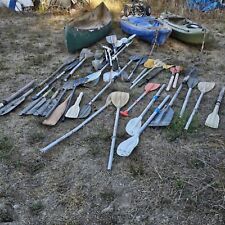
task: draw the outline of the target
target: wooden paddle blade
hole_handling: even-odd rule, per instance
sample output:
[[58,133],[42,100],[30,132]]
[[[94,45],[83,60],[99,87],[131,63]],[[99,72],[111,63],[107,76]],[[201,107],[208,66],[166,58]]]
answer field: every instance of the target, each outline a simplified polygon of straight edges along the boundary
[[198,88],[201,93],[205,93],[211,91],[215,86],[215,82],[201,82],[198,84]]
[[42,124],[52,126],[56,125],[57,123],[64,113],[66,109],[70,96],[67,99],[58,106],[57,107],[48,118],[43,121]]
[[219,123],[220,119],[218,114],[212,113],[210,114],[209,114],[206,120],[205,125],[211,128],[217,129],[219,127]]
[[156,83],[148,83],[145,87],[145,92],[148,93],[157,89],[160,87],[160,84]]
[[114,92],[112,93],[111,94],[111,100],[114,105],[118,108],[120,108],[127,104],[127,103],[129,100],[129,93],[123,92]]
[[139,142],[139,136],[135,135],[136,136],[133,136],[121,143],[120,144],[117,149],[117,154],[120,156],[126,157],[130,155],[138,144]]

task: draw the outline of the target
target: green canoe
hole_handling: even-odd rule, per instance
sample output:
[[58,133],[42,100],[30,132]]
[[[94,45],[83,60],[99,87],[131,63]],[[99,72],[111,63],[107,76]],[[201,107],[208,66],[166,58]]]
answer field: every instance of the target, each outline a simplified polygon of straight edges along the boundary
[[203,42],[208,43],[212,41],[213,39],[208,29],[204,28],[200,25],[192,21],[180,16],[172,14],[162,13],[160,17],[160,20],[169,26],[172,30],[172,34],[171,36],[186,43],[193,44],[202,44]]
[[96,7],[93,11],[85,13],[85,14],[78,19],[75,19],[69,22],[65,27],[65,40],[66,46],[68,50],[70,53],[74,53],[78,50],[85,48],[92,45],[97,42],[103,38],[111,31],[112,25],[112,18],[110,13],[108,9],[103,2],[100,5]]

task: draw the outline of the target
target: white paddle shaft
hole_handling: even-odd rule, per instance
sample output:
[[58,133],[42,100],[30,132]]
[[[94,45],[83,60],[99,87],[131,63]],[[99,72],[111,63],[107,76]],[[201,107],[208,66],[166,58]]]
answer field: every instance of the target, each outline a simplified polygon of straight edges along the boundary
[[109,104],[106,104],[99,109],[99,110],[94,113],[79,125],[64,135],[54,141],[45,147],[40,150],[42,153],[46,153],[47,152],[56,145],[60,143],[65,139],[69,137],[73,134],[75,133],[83,127],[88,123],[95,117],[103,111],[108,105]]
[[144,68],[141,72],[131,83],[132,84],[133,84],[145,73],[146,73],[147,70],[149,70],[149,68]]
[[180,118],[182,118],[187,106],[187,104],[189,100],[192,90],[192,88],[189,88],[189,89],[186,96],[183,104],[180,112]]
[[166,89],[166,91],[170,91],[172,84],[174,80],[174,75],[172,75],[169,81],[168,85]]
[[173,84],[173,86],[171,87],[176,88],[178,81],[179,77],[179,73],[176,73],[175,78]]
[[115,146],[116,138],[117,131],[118,127],[119,118],[120,108],[117,108],[115,120],[114,125],[113,134],[112,138],[110,151],[108,163],[107,169],[110,170],[111,170],[112,166],[113,159]]
[[201,93],[199,97],[193,110],[192,113],[189,118],[186,124],[184,129],[187,130],[188,130],[189,127],[192,121],[194,116],[198,110],[199,106],[204,95],[204,93]]
[[129,107],[128,108],[127,110],[124,110],[129,112],[141,99],[145,97],[144,96],[148,95],[147,94],[145,91],[142,95],[141,93],[141,96],[137,97],[139,98],[135,100],[133,104]]
[[140,60],[138,60],[135,66],[128,77],[128,80],[132,77],[135,71],[136,71],[140,64],[142,60],[141,58]]

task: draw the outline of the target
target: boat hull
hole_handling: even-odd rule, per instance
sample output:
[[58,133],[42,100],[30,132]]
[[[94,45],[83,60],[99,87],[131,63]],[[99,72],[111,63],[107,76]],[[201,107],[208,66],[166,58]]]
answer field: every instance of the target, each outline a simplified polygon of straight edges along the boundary
[[[142,18],[144,22],[140,24],[132,22],[127,19],[122,19],[120,22],[121,29],[126,33],[131,34],[136,34],[139,38],[152,44],[156,41],[156,44],[159,45],[163,45],[166,41],[170,35],[172,30],[168,27],[162,24],[158,24],[161,23],[154,18],[152,17],[140,17],[141,20]],[[152,25],[148,26],[147,25],[147,21],[150,23],[156,23],[156,21],[158,22],[157,26]],[[146,24],[146,26],[141,26],[145,24]]]

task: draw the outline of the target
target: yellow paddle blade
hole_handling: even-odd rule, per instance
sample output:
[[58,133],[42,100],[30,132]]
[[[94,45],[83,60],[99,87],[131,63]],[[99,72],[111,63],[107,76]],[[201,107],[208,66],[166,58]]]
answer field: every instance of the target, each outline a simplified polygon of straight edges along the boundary
[[163,67],[163,69],[167,69],[166,70],[171,68],[175,66],[173,65],[164,64]]
[[149,59],[144,63],[144,67],[149,68],[153,68],[155,64],[155,60],[153,59]]

